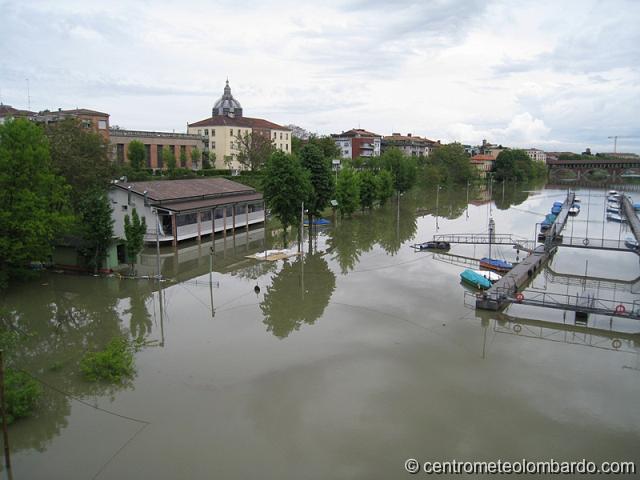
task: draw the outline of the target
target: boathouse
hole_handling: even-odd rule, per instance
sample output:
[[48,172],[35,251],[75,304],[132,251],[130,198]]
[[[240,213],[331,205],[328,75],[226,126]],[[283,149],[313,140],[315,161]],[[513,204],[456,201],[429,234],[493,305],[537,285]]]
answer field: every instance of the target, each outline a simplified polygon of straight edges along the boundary
[[114,222],[114,237],[125,239],[123,218],[135,208],[139,216],[145,217],[147,228],[144,242],[170,242],[175,246],[179,241],[196,238],[216,232],[225,232],[265,221],[265,213],[263,196],[251,187],[223,178],[199,178],[191,179],[133,182],[117,181],[112,184],[109,194]]

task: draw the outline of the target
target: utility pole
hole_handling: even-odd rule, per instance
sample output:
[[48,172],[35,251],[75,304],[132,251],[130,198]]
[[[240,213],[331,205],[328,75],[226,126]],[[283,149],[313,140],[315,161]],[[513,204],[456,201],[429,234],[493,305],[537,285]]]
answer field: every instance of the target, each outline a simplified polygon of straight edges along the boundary
[[9,480],[13,480],[10,456],[10,451],[8,434],[4,389],[4,367],[3,350],[0,350],[0,412],[2,416],[2,424],[3,436],[4,450],[5,462]]

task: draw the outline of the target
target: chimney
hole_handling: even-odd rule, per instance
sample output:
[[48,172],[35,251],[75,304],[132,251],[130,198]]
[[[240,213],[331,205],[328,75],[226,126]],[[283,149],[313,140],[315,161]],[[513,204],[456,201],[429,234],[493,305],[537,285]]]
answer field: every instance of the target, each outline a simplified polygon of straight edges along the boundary
[[413,135],[411,133],[407,133],[407,137],[411,137]]

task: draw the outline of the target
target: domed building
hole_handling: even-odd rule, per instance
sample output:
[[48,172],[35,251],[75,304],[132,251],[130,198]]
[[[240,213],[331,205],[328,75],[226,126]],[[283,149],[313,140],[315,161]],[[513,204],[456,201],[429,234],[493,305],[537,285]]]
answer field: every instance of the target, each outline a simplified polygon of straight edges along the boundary
[[203,136],[210,155],[212,168],[241,170],[250,168],[238,162],[238,155],[247,136],[259,135],[270,140],[274,148],[289,153],[291,152],[291,133],[290,129],[264,119],[245,117],[240,102],[234,98],[227,79],[223,94],[214,104],[211,117],[197,122],[188,124],[188,133]]
[[221,115],[232,117],[242,117],[242,108],[239,102],[232,96],[228,78],[227,80],[223,95],[215,104],[212,110],[212,116]]

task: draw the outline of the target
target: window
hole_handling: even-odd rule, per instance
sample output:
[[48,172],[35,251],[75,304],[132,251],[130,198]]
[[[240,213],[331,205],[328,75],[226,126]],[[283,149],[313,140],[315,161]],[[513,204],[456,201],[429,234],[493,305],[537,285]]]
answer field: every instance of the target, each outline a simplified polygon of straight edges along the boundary
[[107,128],[107,124],[106,120],[99,120],[98,123],[98,128],[102,130],[105,130]]
[[285,140],[288,140],[288,133],[285,133]]
[[207,136],[209,135],[208,129],[204,129],[204,135]]
[[273,138],[275,141],[277,137],[277,133],[275,131],[273,134]]
[[237,205],[236,208],[236,215],[246,214],[246,205]]
[[226,215],[227,217],[231,217],[233,214],[233,207],[231,206],[227,206],[226,209]]
[[233,129],[230,129],[230,136],[233,136]]
[[285,150],[289,151],[288,150],[288,144],[285,144]]
[[216,148],[216,144],[213,140],[211,143],[211,147],[209,148],[214,149]]
[[197,131],[198,135],[202,135],[202,129],[198,129]]
[[162,157],[163,150],[163,146],[161,145],[157,145],[157,168],[163,168],[163,155]]
[[281,131],[280,133],[280,140],[284,139],[283,138],[283,135]]
[[216,130],[214,129],[211,130],[211,134],[214,138],[215,136]]
[[211,210],[206,210],[208,211],[201,212],[201,222],[210,221],[212,217],[212,213]]

